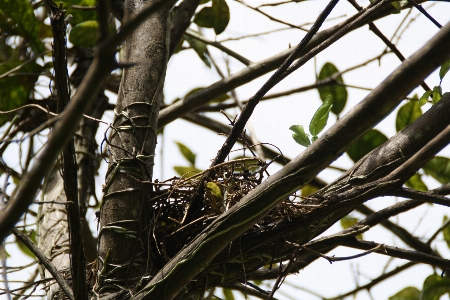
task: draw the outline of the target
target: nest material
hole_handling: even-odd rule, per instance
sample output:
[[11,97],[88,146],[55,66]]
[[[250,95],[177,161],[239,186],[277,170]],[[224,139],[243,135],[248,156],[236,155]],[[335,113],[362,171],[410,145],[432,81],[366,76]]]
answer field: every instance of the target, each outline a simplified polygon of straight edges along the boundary
[[[247,194],[261,183],[265,175],[269,176],[267,169],[271,162],[267,163],[257,158],[243,158],[232,160],[213,167],[215,176],[206,182],[200,183],[203,174],[212,169],[196,174],[186,174],[181,178],[176,177],[162,182],[155,182],[156,194],[150,201],[155,213],[152,226],[152,238],[160,255],[167,261],[183,247],[184,243],[193,238],[221,214],[235,205]],[[264,225],[271,224],[275,225],[301,213],[305,209],[300,203],[300,197],[295,194],[288,197],[260,221],[251,228],[249,232],[258,231]],[[198,217],[192,222],[185,224],[185,214],[198,184],[204,184],[205,190],[203,201],[203,207]]]

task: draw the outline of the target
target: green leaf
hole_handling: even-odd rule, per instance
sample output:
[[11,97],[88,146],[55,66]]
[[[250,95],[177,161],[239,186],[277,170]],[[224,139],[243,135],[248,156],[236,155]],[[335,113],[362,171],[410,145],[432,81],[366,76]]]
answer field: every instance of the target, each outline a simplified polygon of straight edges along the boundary
[[[444,239],[446,242],[448,247],[450,248],[450,224],[445,227],[444,226],[443,233]],[[443,220],[443,224],[444,224],[448,221],[448,217],[446,216],[444,216]]]
[[0,6],[0,28],[9,35],[18,35],[27,38],[30,42],[31,46],[35,52],[40,53],[44,51],[44,46],[38,36],[39,28],[39,23],[35,16],[32,5],[26,0],[2,0]]
[[428,189],[424,182],[422,181],[421,176],[422,175],[415,173],[405,184],[406,186],[412,189],[420,191],[428,191]]
[[450,182],[450,159],[445,157],[436,156],[427,164],[422,168],[425,172],[425,173],[431,176],[441,183],[441,184],[445,184]]
[[413,287],[406,287],[394,295],[390,297],[389,296],[389,300],[419,300],[420,298],[420,292],[417,288]]
[[189,167],[183,166],[174,166],[174,171],[175,169],[176,173],[185,178],[190,177],[198,173],[202,171],[192,166],[187,166]]
[[[340,223],[343,229],[346,229],[356,224],[359,220],[360,219],[350,216],[352,215],[348,215],[344,217],[340,220]],[[359,234],[355,236],[357,237],[355,238],[362,239],[362,234]]]
[[[339,115],[342,111],[345,106],[347,99],[348,95],[346,87],[336,84],[324,86],[318,88],[319,94],[322,101],[326,100],[327,96],[332,95],[332,102],[333,106],[331,110],[334,114]],[[319,74],[319,81],[324,80],[328,78],[339,71],[332,63],[326,62],[322,68]],[[339,76],[335,81],[343,83],[342,76]]]
[[[25,73],[26,75],[8,77],[0,79],[0,110],[5,111],[12,110],[25,105],[28,101],[30,93],[34,88],[34,85],[40,74],[43,69],[43,67],[33,62],[31,62],[21,68],[17,73]],[[0,64],[0,75],[5,73],[18,66],[24,63],[23,61],[11,61]],[[14,114],[7,115],[3,114],[0,117],[0,126],[7,122]]]
[[194,19],[194,23],[202,27],[209,28],[214,28],[214,30],[217,35],[223,32],[226,28],[229,22],[230,16],[229,8],[225,0],[212,0],[212,6],[203,8],[195,15]]
[[220,188],[216,183],[212,182],[207,182],[206,185],[206,190],[212,194],[215,197],[219,199],[222,199],[222,192]]
[[204,7],[195,15],[194,20],[193,22],[198,25],[202,27],[209,28],[214,28],[214,15],[212,7]]
[[303,126],[299,125],[292,125],[289,129],[294,132],[292,135],[293,139],[299,144],[305,147],[308,147],[311,143],[308,134],[305,133]]
[[195,164],[196,158],[196,154],[193,153],[188,147],[183,144],[179,142],[176,142],[177,146],[178,146],[179,150],[183,156],[185,158],[190,162],[193,167]]
[[324,129],[326,125],[328,120],[329,114],[332,108],[332,98],[329,94],[325,100],[322,106],[319,107],[312,118],[309,126],[309,130],[312,136],[315,137]]
[[441,86],[435,86],[433,89],[432,99],[432,103],[433,105],[440,101],[442,97],[442,91]]
[[80,23],[91,20],[97,20],[96,10],[85,10],[72,8],[70,7],[74,5],[88,7],[95,7],[96,5],[96,0],[64,0],[63,3],[63,8],[67,10],[66,16],[69,14],[73,15],[72,16],[72,20],[71,18],[70,23],[73,27],[74,26]]
[[183,35],[185,39],[194,50],[203,62],[210,68],[211,68],[211,64],[208,58],[205,54],[206,48],[206,44],[198,40],[187,35]]
[[413,122],[419,117],[422,115],[422,111],[420,107],[419,102],[416,95],[412,98],[415,99],[409,101],[399,109],[396,119],[396,128],[397,132],[401,130]]
[[450,278],[444,277],[443,278],[436,274],[434,274],[427,277],[424,282],[422,291],[420,297],[421,300],[439,300],[441,296],[445,294],[450,292]]
[[351,146],[347,153],[351,159],[355,162],[359,160],[371,151],[381,145],[389,139],[386,136],[377,130],[373,129],[367,133],[359,140]]
[[94,47],[96,43],[97,39],[98,27],[98,22],[93,20],[89,20],[91,21],[86,21],[78,24],[71,29],[69,36],[69,40],[73,45],[81,47]]
[[232,290],[224,288],[223,291],[223,295],[224,293],[225,300],[232,300],[236,299],[234,298]]
[[428,98],[431,94],[432,96],[433,91],[429,90],[430,91],[426,91],[422,96],[419,101],[419,105],[421,106],[425,105],[428,101]]
[[401,9],[407,4],[408,4],[408,1],[406,0],[399,0],[401,1],[397,1],[391,2],[391,5],[397,10],[393,12],[394,14],[399,13],[400,13]]
[[450,69],[450,60],[448,60],[448,61],[444,63],[441,67],[439,73],[440,79],[442,82],[442,80],[447,73]]
[[229,8],[225,0],[212,0],[212,7],[214,18],[214,30],[217,35],[218,35],[223,32],[226,28],[228,24],[230,19],[230,15]]
[[[32,251],[24,244],[19,240],[17,239],[16,238],[16,242],[19,249],[26,255],[34,259],[36,259],[36,257]],[[29,237],[36,245],[36,233],[34,230]],[[29,234],[25,231],[23,231],[21,232],[27,235]]]

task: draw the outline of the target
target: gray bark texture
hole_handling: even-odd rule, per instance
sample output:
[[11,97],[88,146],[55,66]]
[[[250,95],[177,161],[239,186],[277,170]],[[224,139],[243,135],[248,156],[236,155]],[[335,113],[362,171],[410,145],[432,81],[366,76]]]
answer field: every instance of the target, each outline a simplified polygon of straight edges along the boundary
[[[149,183],[152,179],[154,155],[156,144],[156,125],[163,88],[168,57],[169,19],[170,6],[165,5],[158,9],[127,37],[125,44],[125,62],[134,66],[124,69],[116,106],[113,128],[108,142],[110,158],[100,215],[98,274],[95,291],[101,298],[116,295],[128,294],[129,287],[134,287],[144,274],[151,272],[151,261],[149,261],[147,240],[152,212],[148,199],[151,189]],[[124,24],[140,12],[151,1],[127,0],[124,5]]]

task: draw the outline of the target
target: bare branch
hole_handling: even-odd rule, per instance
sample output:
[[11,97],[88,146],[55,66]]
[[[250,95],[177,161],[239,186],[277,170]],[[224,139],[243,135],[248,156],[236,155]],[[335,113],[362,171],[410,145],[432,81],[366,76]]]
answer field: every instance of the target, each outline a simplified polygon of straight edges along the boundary
[[175,15],[172,20],[170,27],[170,36],[169,53],[169,57],[171,57],[174,51],[177,44],[178,44],[186,30],[189,26],[191,22],[191,19],[195,12],[201,0],[184,0],[177,8]]
[[[400,52],[396,46],[379,30],[373,22],[369,22],[368,25],[369,25],[369,29],[381,39],[386,45],[386,46],[390,48],[393,53],[395,53],[398,58],[403,62],[405,58]],[[362,9],[355,0],[347,0],[359,11],[363,10]],[[424,89],[426,91],[430,90],[430,89],[425,82],[422,82],[421,85]]]
[[441,25],[427,12],[426,11],[422,6],[418,4],[413,0],[406,0],[411,4],[417,9],[440,29],[441,27],[442,29],[442,25]]
[[221,43],[209,40],[201,36],[195,32],[190,30],[186,30],[185,34],[198,40],[204,43],[212,46],[220,50],[239,61],[245,65],[248,66],[253,63],[248,59],[226,47],[221,44]]
[[[378,251],[377,253],[393,257],[409,260],[413,262],[418,262],[431,265],[436,266],[442,269],[450,269],[450,260],[445,259],[427,254],[417,251],[413,251],[391,246],[384,245],[384,251]],[[341,244],[342,245],[348,247],[364,250],[369,250],[380,244],[373,242],[355,239],[346,241]]]
[[236,0],[236,1],[249,8],[265,16],[271,20],[275,22],[283,24],[293,28],[299,29],[304,31],[308,31],[308,30],[301,27],[284,21],[274,17],[264,12],[258,8],[253,7],[241,0]]
[[75,300],[71,287],[69,285],[61,275],[57,269],[39,249],[34,244],[28,236],[13,228],[14,235],[24,244],[28,247],[39,260],[44,267],[50,272],[70,300]]
[[390,192],[389,191],[389,195],[406,198],[410,198],[414,200],[437,204],[445,206],[450,207],[450,200],[446,197],[425,192],[413,190],[408,188],[403,188],[399,189],[396,189]]
[[351,291],[334,298],[329,298],[326,300],[336,300],[344,298],[351,295],[355,294],[360,291],[365,290],[369,290],[374,286],[381,282],[404,271],[405,270],[417,264],[416,262],[409,262],[397,268],[376,278],[371,280],[368,284],[361,286],[358,287]]

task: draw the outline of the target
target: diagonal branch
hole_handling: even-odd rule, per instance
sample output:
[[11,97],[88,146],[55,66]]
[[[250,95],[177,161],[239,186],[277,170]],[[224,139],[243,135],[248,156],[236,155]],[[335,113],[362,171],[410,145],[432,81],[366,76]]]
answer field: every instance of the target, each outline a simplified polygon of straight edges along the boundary
[[409,268],[417,264],[416,262],[409,262],[397,268],[376,278],[372,280],[367,284],[360,286],[349,292],[338,296],[339,297],[333,298],[327,298],[327,300],[335,300],[342,299],[357,293],[358,292],[364,290],[370,290],[372,287],[385,280],[400,273]]
[[450,207],[450,200],[446,197],[438,195],[431,194],[426,192],[418,191],[407,188],[399,188],[401,189],[396,189],[389,192],[389,195],[393,196],[406,198],[410,198],[417,201],[421,201],[431,203],[433,203],[445,206]]
[[[135,295],[132,299],[144,298],[171,299],[177,295],[182,288],[207,266],[222,249],[246,231],[286,197],[303,186],[340,155],[357,139],[363,135],[393,110],[408,93],[441,64],[450,58],[450,54],[447,50],[450,45],[450,22],[423,47],[409,58],[389,76],[362,101],[295,159],[248,194],[236,205],[220,216],[159,271],[148,285]],[[306,219],[313,221],[311,226],[316,229],[312,230],[308,226],[289,228],[297,237],[296,243],[303,244],[316,235],[321,233],[360,203],[378,193],[384,188],[389,188],[389,183],[384,187],[375,184],[365,188],[364,194],[357,194],[360,190],[354,190],[354,201],[339,201],[339,196],[330,198],[330,206],[311,208]],[[256,238],[260,241],[267,234],[262,234]],[[435,107],[442,103],[450,102],[442,99]],[[431,136],[425,136],[423,142],[429,140]]]
[[[369,22],[368,25],[369,25],[369,29],[376,35],[385,43],[387,47],[389,47],[394,54],[403,62],[405,58],[395,45],[379,30],[373,22]],[[362,9],[355,0],[347,0],[359,11],[363,10]],[[431,90],[430,89],[425,82],[422,82],[421,85],[425,91]]]
[[28,247],[44,266],[52,275],[70,300],[75,300],[72,290],[69,285],[61,275],[58,270],[38,248],[34,244],[28,236],[13,228],[14,235],[24,244]]
[[[290,49],[264,60],[257,62],[242,70],[222,80],[218,81],[210,86],[190,95],[181,101],[179,101],[161,110],[159,117],[158,124],[159,129],[183,115],[194,110],[215,98],[257,78],[279,67],[284,60],[295,50]],[[340,24],[328,29],[318,32],[311,40],[306,47],[296,58],[309,52],[314,48],[320,45],[355,19],[360,13],[359,13]],[[394,9],[391,5],[387,5],[377,13],[361,23],[349,29],[350,32],[378,18],[388,15]]]
[[169,56],[171,57],[177,45],[181,39],[186,30],[191,23],[191,19],[195,12],[201,0],[184,0],[177,8],[176,12],[171,22],[170,31]]

